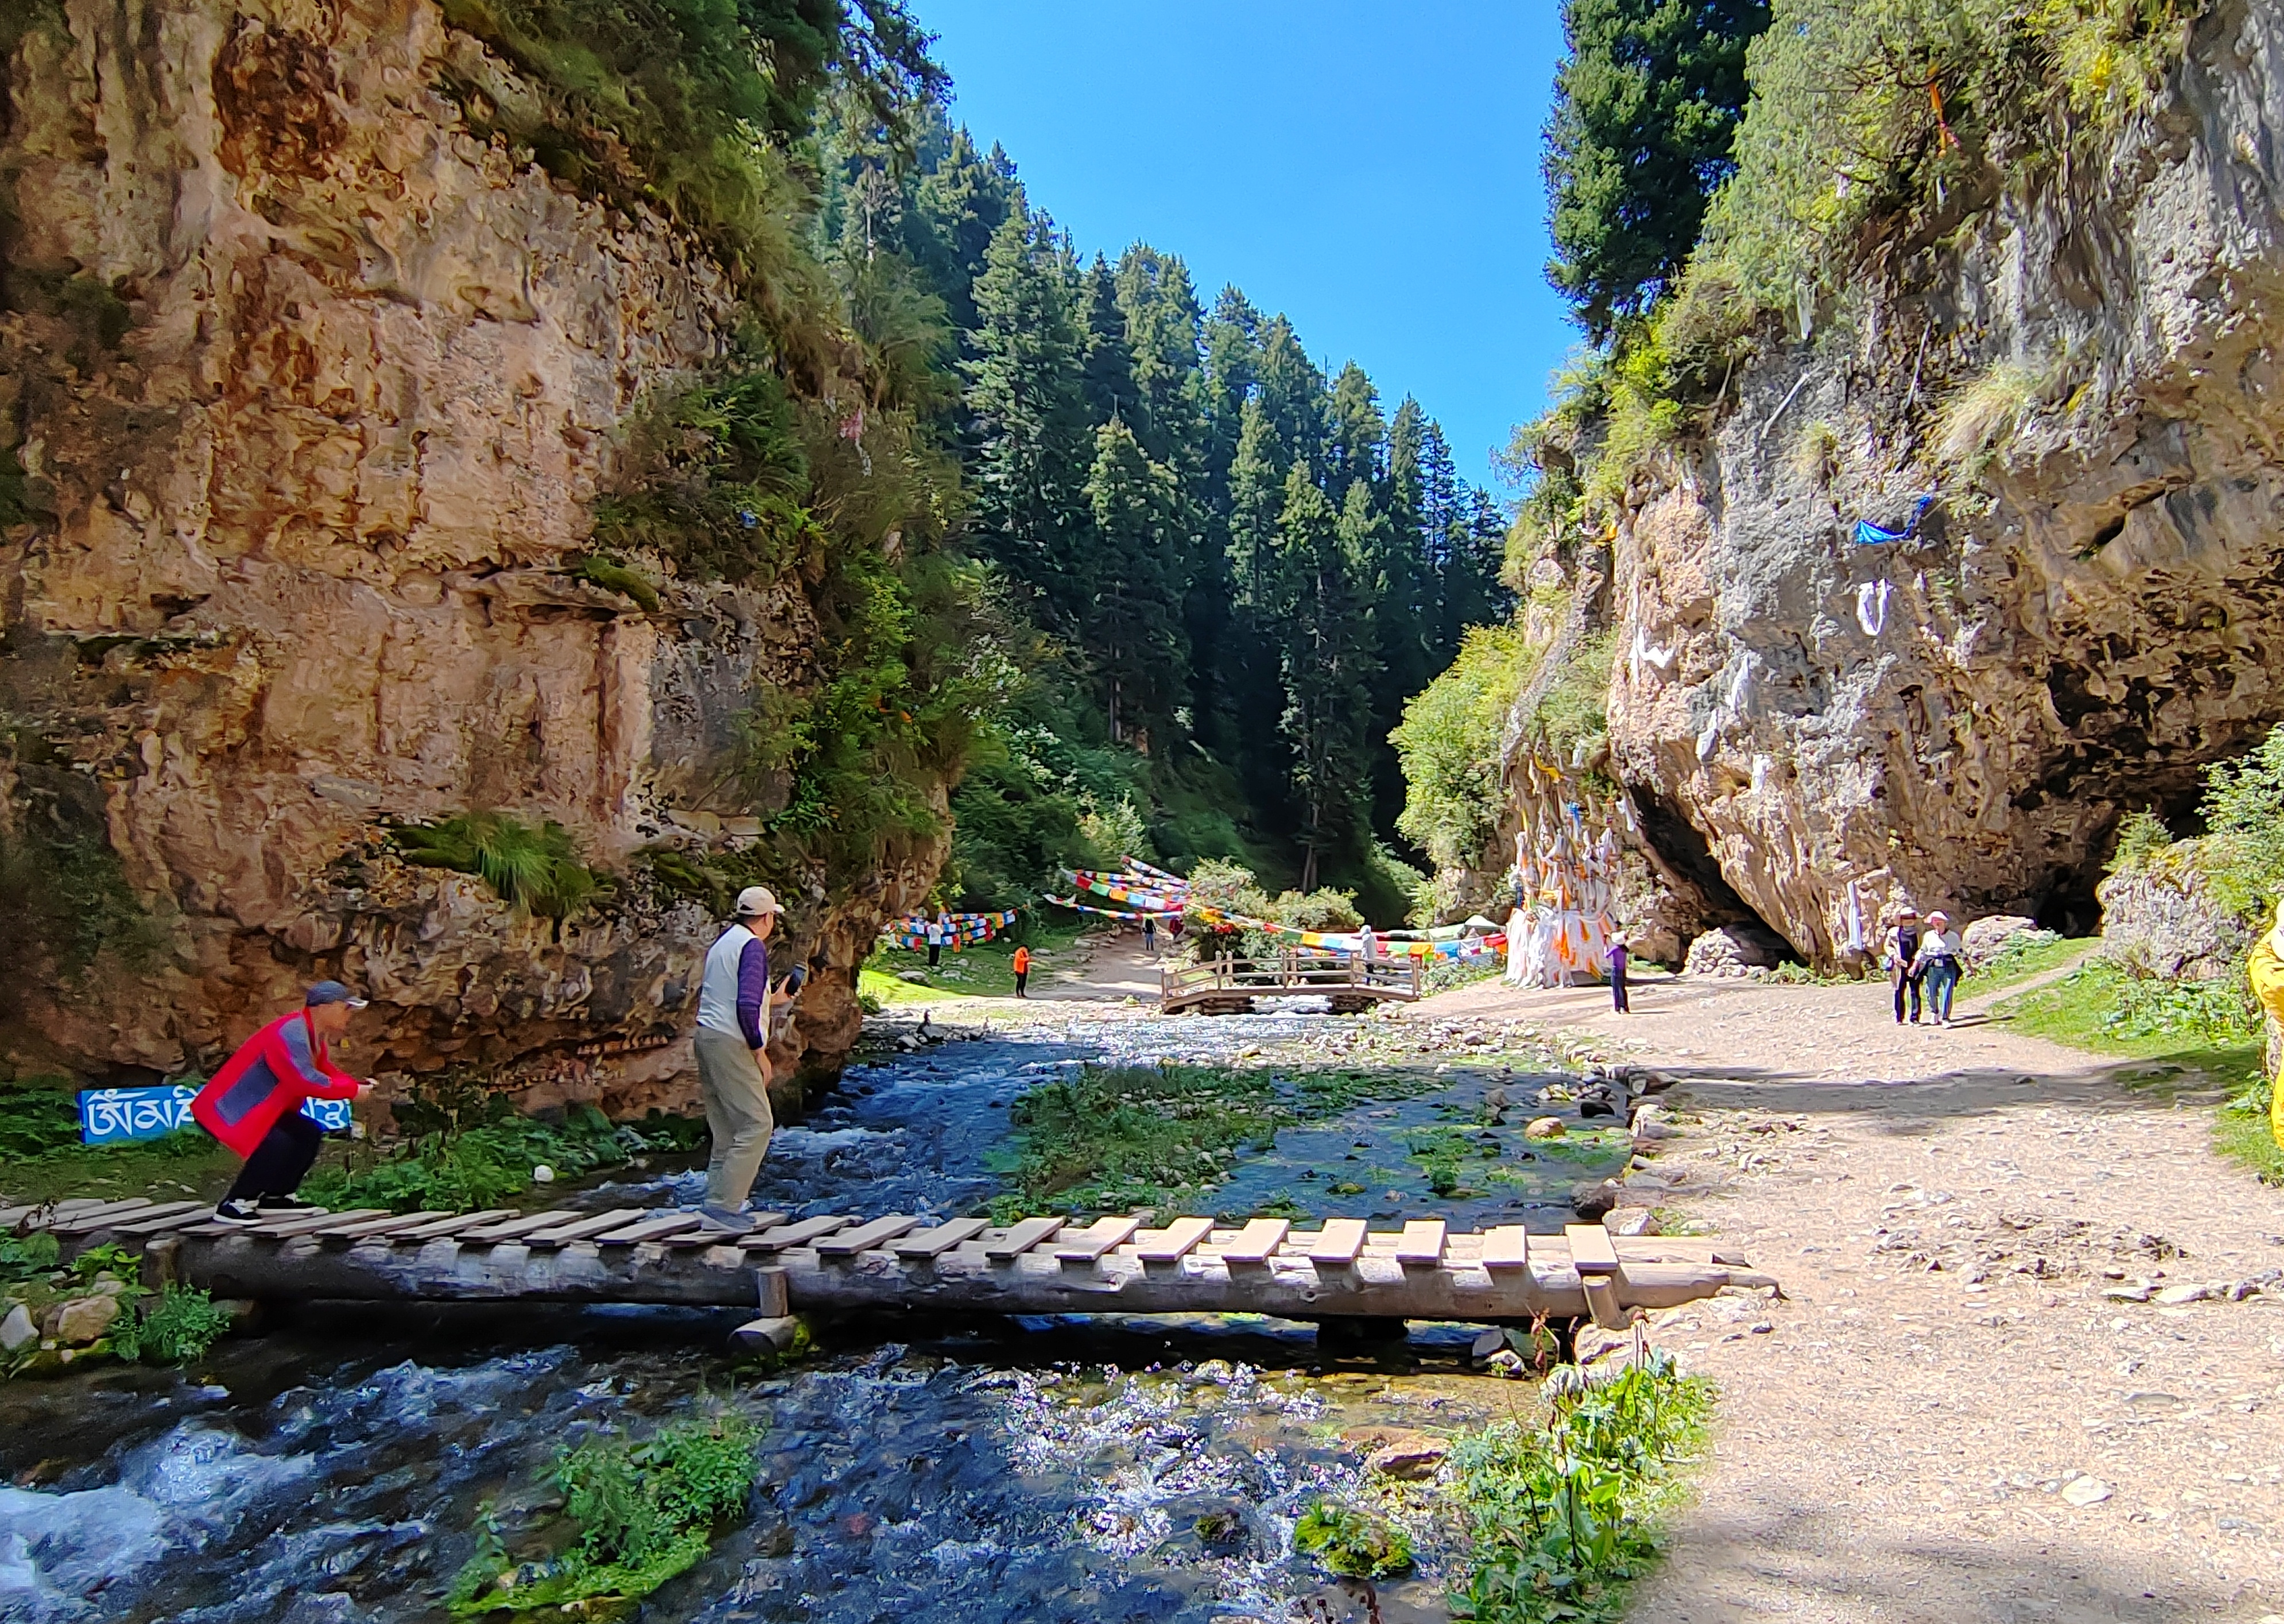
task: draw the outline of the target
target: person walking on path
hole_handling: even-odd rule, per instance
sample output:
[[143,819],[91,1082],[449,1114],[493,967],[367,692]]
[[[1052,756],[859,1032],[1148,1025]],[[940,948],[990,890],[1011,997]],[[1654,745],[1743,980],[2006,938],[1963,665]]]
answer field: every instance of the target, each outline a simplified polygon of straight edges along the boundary
[[1144,943],[1146,955],[1155,958],[1157,945],[1157,924],[1155,914],[1145,914],[1143,923]]
[[770,997],[767,942],[780,910],[769,889],[754,885],[739,893],[735,921],[708,953],[703,970],[695,1045],[701,1096],[713,1144],[700,1222],[702,1233],[742,1234],[753,1228],[745,1206],[774,1130],[767,1088],[773,1077],[767,1054]]
[[1027,998],[1027,985],[1031,960],[1029,946],[1018,945],[1012,958],[1012,968],[1014,977],[1015,996],[1020,999]]
[[1950,1025],[1953,993],[1961,976],[1961,945],[1959,936],[1950,930],[1948,916],[1939,910],[1928,914],[1927,928],[1920,938],[1914,967],[1926,989],[1928,1012],[1936,1026]]
[[1367,963],[1378,956],[1378,939],[1373,928],[1366,922],[1362,927],[1359,938],[1360,955]]
[[1897,1024],[1905,1024],[1907,995],[1910,1023],[1918,1024],[1921,1015],[1921,987],[1915,966],[1922,932],[1915,908],[1906,904],[1899,912],[1897,923],[1889,930],[1883,949],[1883,966],[1893,978],[1895,1018]]
[[294,1194],[321,1149],[324,1130],[300,1109],[307,1099],[355,1100],[372,1087],[332,1065],[329,1042],[344,1035],[352,1012],[368,1003],[339,981],[325,980],[309,988],[303,1008],[270,1022],[240,1047],[195,1096],[190,1108],[195,1119],[219,1141],[246,1159],[238,1177],[215,1210],[216,1221],[246,1225],[314,1206]]
[[1604,953],[1608,965],[1614,1013],[1630,1013],[1629,990],[1627,977],[1630,950],[1623,933],[1613,933]]

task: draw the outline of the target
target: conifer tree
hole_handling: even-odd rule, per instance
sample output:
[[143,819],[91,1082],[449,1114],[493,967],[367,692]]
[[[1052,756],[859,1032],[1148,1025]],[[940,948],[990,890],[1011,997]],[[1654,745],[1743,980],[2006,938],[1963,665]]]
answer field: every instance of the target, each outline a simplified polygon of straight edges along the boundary
[[953,130],[944,159],[919,180],[906,239],[912,256],[944,300],[953,325],[963,333],[973,333],[980,325],[973,294],[974,284],[983,273],[990,243],[1008,216],[1017,188],[1013,163],[996,143],[988,155],[979,154],[966,129]]
[[1083,386],[1091,422],[1099,425],[1115,420],[1137,421],[1139,400],[1126,332],[1126,318],[1119,304],[1115,279],[1104,256],[1098,255],[1084,280],[1085,338]]
[[1555,252],[1548,277],[1571,301],[1590,338],[1604,342],[1622,318],[1644,311],[1677,275],[1696,242],[1709,199],[1732,169],[1731,151],[1748,95],[1746,49],[1770,24],[1768,0],[1564,0],[1563,19],[1569,53],[1557,72],[1554,107],[1546,128],[1545,166]]
[[1088,600],[1086,560],[1091,522],[1083,485],[1093,459],[1082,374],[1083,340],[1052,222],[1028,212],[1019,191],[986,253],[984,271],[974,285],[974,357],[965,364],[976,449],[974,463],[977,533],[984,550],[1041,597],[1054,628],[1069,635],[1084,625]]
[[1184,543],[1181,496],[1170,471],[1148,459],[1130,427],[1115,418],[1095,433],[1096,453],[1086,486],[1094,532],[1088,653],[1103,690],[1113,739],[1146,746],[1152,734],[1167,728],[1184,695],[1182,675],[1188,650],[1182,629]]
[[1351,841],[1365,788],[1358,748],[1364,734],[1371,661],[1364,603],[1357,590],[1357,525],[1369,511],[1368,498],[1359,501],[1357,521],[1334,507],[1305,463],[1295,461],[1287,475],[1277,530],[1273,617],[1283,632],[1280,650],[1284,705],[1279,725],[1292,754],[1291,779],[1300,813],[1303,890],[1315,888],[1324,857]]
[[1223,494],[1222,512],[1227,513],[1226,499],[1242,429],[1243,408],[1252,395],[1259,375],[1261,317],[1239,289],[1230,285],[1222,289],[1204,328],[1205,390],[1208,424],[1208,479],[1210,486]]
[[1288,319],[1279,315],[1262,327],[1255,398],[1288,458],[1322,470],[1329,404],[1324,376],[1306,355]]

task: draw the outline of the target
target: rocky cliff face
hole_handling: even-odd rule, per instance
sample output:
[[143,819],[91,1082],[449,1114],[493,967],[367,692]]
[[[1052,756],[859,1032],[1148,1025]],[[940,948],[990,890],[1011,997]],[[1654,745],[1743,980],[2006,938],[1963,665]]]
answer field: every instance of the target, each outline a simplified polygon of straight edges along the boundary
[[[2079,154],[2025,198],[2010,192],[1942,246],[1891,245],[1860,293],[1813,311],[1740,378],[1731,411],[1709,439],[1637,486],[1615,538],[1608,610],[1620,639],[1610,697],[1614,759],[1672,881],[1701,902],[1706,923],[1749,909],[1817,963],[1838,962],[1897,900],[2085,927],[2117,819],[2131,809],[2186,810],[2203,764],[2241,752],[2284,717],[2284,11],[2238,0],[2209,12],[2163,97],[2100,151]],[[1936,498],[1907,540],[1858,545],[1858,518],[1901,532],[1924,494]]]
[[[589,203],[466,129],[443,89],[481,52],[424,0],[234,5],[175,0],[115,7],[65,0],[61,23],[27,32],[10,67],[3,170],[14,176],[4,241],[11,309],[0,320],[0,561],[7,632],[0,666],[12,887],[66,890],[66,936],[12,954],[6,1041],[19,1066],[174,1074],[207,1063],[314,976],[337,974],[372,991],[354,1064],[387,1072],[465,1059],[546,1097],[598,1097],[630,1108],[672,1097],[686,1069],[696,964],[715,923],[630,880],[561,926],[511,911],[481,880],[406,867],[390,855],[386,824],[489,808],[559,820],[606,874],[653,843],[726,848],[755,837],[749,807],[711,802],[757,690],[800,682],[815,626],[800,578],[733,589],[668,583],[656,613],[567,574],[622,420],[644,393],[719,356],[735,314],[719,271],[659,224]],[[943,854],[924,845],[896,857],[861,897],[796,896],[789,949],[817,968],[783,1055],[830,1069],[854,1038],[853,970],[886,913],[918,900]]]

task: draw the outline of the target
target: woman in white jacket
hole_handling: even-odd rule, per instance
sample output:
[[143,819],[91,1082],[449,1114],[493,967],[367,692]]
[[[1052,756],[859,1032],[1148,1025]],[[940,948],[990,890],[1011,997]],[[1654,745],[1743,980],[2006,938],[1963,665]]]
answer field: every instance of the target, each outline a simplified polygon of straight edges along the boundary
[[1913,964],[1913,972],[1922,980],[1929,1013],[1936,1025],[1947,1026],[1950,1023],[1953,993],[1961,977],[1963,951],[1960,937],[1951,930],[1948,915],[1939,910],[1929,913]]

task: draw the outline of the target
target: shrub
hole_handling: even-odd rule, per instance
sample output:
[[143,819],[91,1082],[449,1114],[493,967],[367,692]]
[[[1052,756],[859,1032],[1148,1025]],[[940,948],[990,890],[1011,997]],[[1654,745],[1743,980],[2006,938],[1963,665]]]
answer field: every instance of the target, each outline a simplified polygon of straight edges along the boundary
[[1318,1500],[1297,1520],[1294,1532],[1295,1548],[1315,1556],[1326,1570],[1339,1576],[1369,1580],[1391,1576],[1411,1569],[1414,1553],[1408,1535],[1386,1519],[1367,1511]]
[[156,1300],[138,1320],[131,1312],[123,1314],[108,1338],[113,1352],[123,1360],[169,1364],[190,1363],[201,1356],[230,1330],[233,1317],[228,1306],[215,1303],[206,1290],[169,1282],[161,1288]]
[[1406,801],[1396,827],[1422,848],[1440,869],[1473,867],[1495,836],[1506,804],[1501,781],[1501,747],[1509,711],[1544,651],[1528,642],[1519,626],[1470,628],[1454,663],[1404,707],[1404,719],[1390,735],[1405,777]]
[[579,863],[569,832],[551,820],[535,828],[509,814],[486,812],[464,814],[434,823],[403,826],[392,836],[404,862],[481,876],[503,899],[530,913],[559,921],[572,915],[601,888],[598,877]]

